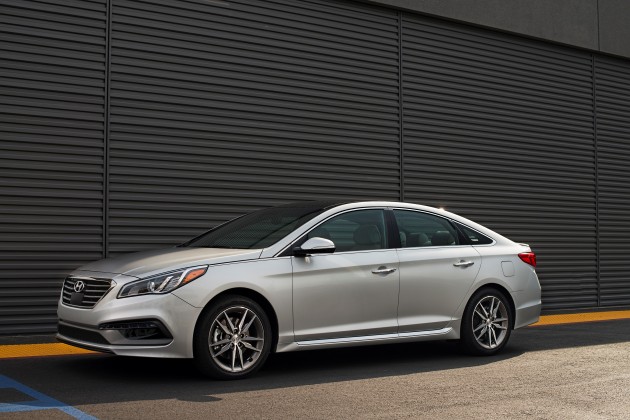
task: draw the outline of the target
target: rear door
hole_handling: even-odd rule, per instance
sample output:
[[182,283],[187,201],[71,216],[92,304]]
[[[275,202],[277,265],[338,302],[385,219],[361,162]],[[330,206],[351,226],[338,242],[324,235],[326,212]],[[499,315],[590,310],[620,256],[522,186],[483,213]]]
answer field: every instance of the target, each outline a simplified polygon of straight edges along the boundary
[[475,280],[481,264],[481,257],[473,247],[467,244],[450,221],[437,215],[419,211],[395,209],[394,214],[402,246],[397,250],[400,263],[400,294],[398,320],[400,333],[405,333],[440,329],[447,326]]

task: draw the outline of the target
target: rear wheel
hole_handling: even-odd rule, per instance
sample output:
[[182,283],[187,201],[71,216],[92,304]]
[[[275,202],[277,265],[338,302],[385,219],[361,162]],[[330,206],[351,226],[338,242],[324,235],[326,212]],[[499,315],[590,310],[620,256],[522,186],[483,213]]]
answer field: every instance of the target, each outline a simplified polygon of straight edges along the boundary
[[254,373],[263,365],[270,351],[271,343],[271,325],[265,312],[255,301],[243,296],[227,296],[215,304],[204,314],[200,325],[194,336],[194,356],[197,367],[206,375],[219,379],[241,379]]
[[482,289],[475,293],[468,303],[462,320],[461,343],[466,352],[477,355],[494,355],[503,349],[509,340],[513,324],[511,310],[506,296],[500,291],[493,289]]

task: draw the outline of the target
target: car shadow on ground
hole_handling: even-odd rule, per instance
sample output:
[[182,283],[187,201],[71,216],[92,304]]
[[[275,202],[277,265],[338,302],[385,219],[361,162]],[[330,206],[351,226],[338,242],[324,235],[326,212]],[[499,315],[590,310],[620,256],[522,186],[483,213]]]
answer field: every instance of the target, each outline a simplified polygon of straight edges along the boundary
[[55,361],[55,370],[63,371],[62,375],[93,389],[98,388],[99,394],[87,393],[83,399],[76,392],[70,397],[57,397],[68,404],[77,405],[102,402],[174,398],[184,401],[208,402],[220,399],[221,394],[282,388],[414,374],[424,372],[454,369],[491,364],[523,354],[518,348],[511,346],[499,355],[491,357],[474,357],[462,354],[456,342],[434,342],[430,343],[414,343],[332,349],[275,354],[270,356],[265,366],[251,378],[235,381],[218,381],[207,378],[196,372],[194,364],[190,360],[133,358],[101,355]]
[[472,357],[461,353],[456,342],[429,342],[358,347],[276,354],[271,356],[262,370],[252,377],[238,381],[217,381],[206,378],[197,373],[191,361],[178,359],[152,359],[95,355],[7,360],[0,362],[0,372],[69,404],[76,405],[144,400],[175,399],[185,401],[210,402],[220,400],[222,394],[387,377],[480,366],[487,366],[531,352],[546,350],[626,342],[630,339],[630,320],[528,328],[514,332],[508,345],[500,355],[489,357]]

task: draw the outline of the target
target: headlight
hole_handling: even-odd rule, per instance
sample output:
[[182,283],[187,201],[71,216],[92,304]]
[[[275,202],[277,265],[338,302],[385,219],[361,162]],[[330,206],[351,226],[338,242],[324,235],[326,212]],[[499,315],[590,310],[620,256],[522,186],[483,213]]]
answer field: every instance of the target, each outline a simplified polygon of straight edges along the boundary
[[127,284],[121,290],[118,295],[119,298],[141,295],[152,294],[162,294],[167,293],[202,276],[206,273],[208,266],[200,266],[161,274]]

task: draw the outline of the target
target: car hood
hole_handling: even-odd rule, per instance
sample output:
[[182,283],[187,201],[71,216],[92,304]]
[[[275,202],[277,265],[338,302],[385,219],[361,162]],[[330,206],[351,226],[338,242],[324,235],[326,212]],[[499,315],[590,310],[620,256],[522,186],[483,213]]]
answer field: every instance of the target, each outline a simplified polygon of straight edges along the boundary
[[135,277],[144,277],[172,270],[200,265],[226,263],[255,259],[259,258],[261,250],[208,248],[184,247],[186,248],[171,248],[126,254],[97,261],[80,267],[76,272],[86,272],[116,274],[122,274]]

